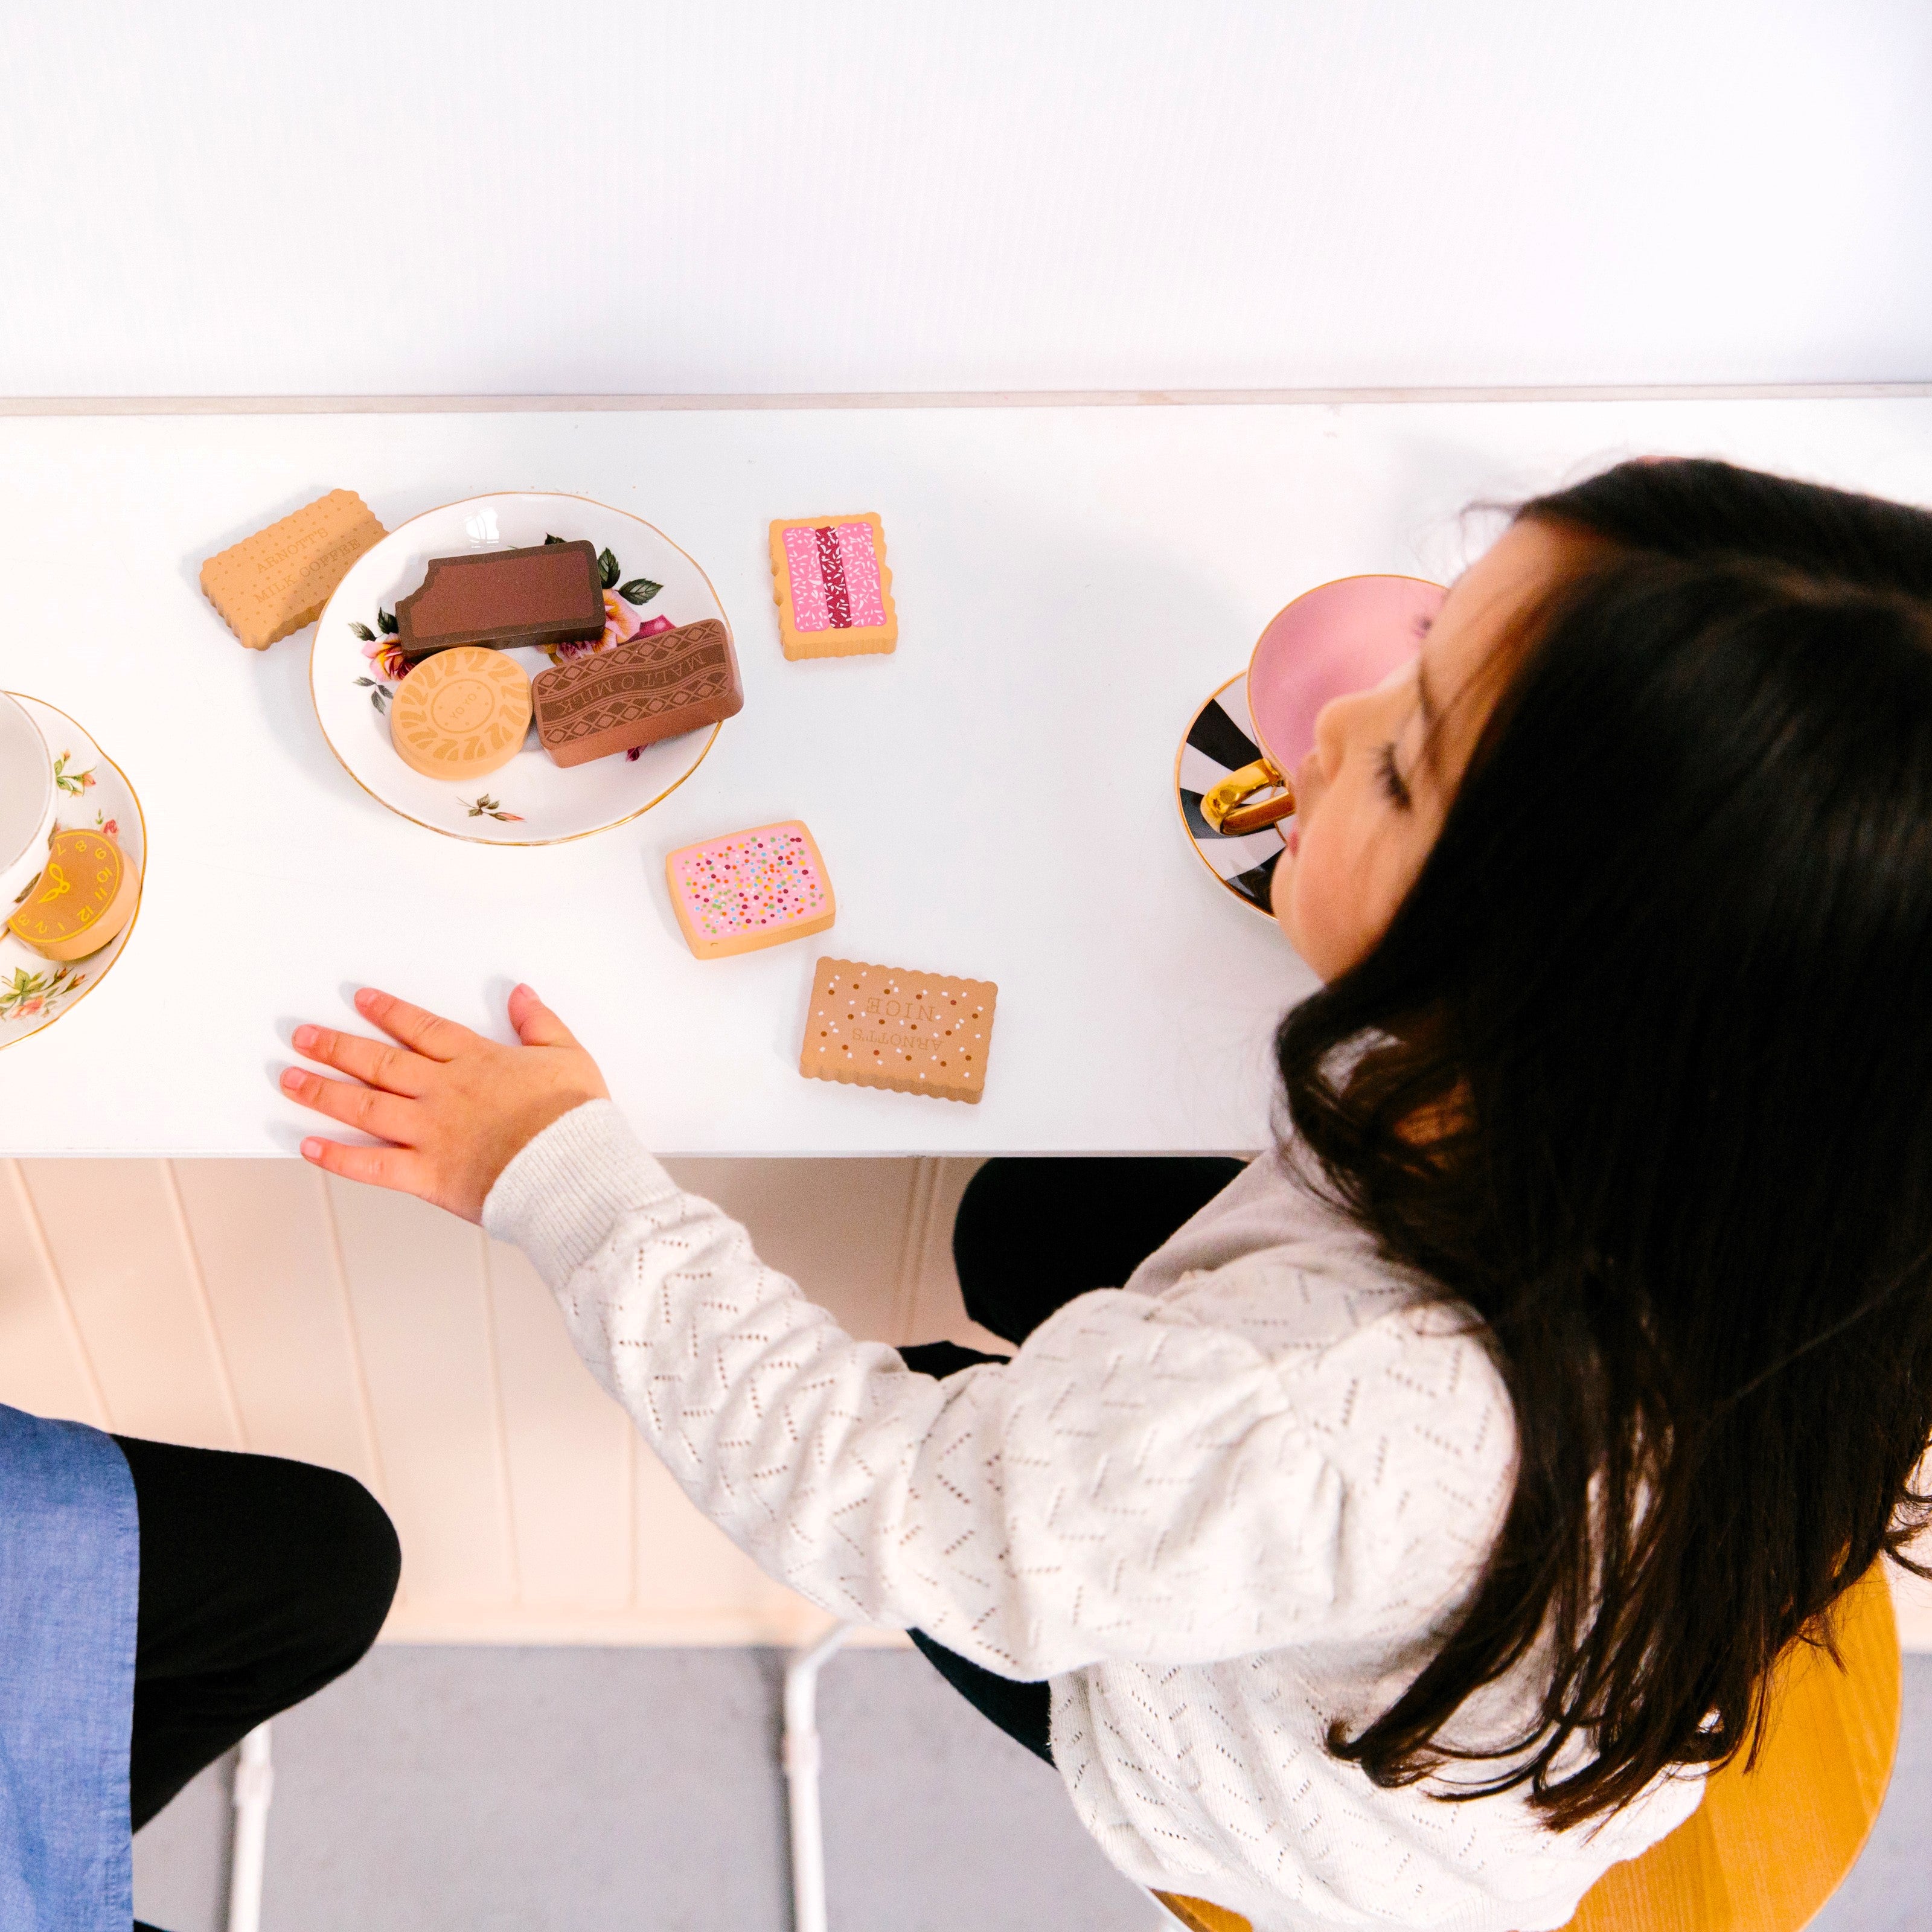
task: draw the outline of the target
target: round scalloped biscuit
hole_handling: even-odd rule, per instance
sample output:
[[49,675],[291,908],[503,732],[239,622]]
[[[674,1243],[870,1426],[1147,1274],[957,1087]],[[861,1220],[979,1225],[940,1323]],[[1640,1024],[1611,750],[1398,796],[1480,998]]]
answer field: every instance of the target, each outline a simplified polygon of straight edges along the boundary
[[460,646],[434,654],[416,664],[398,688],[390,712],[392,740],[398,754],[410,768],[431,778],[466,781],[486,776],[509,762],[524,744],[532,716],[531,681],[519,664],[497,651],[476,646]]

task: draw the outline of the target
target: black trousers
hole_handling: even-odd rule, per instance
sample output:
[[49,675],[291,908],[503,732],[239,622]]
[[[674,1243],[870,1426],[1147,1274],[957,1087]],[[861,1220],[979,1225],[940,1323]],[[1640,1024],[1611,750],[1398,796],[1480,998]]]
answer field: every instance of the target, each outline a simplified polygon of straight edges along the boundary
[[[1069,1300],[1096,1288],[1121,1286],[1136,1267],[1243,1171],[1239,1160],[1208,1158],[1030,1158],[993,1160],[976,1173],[963,1197],[953,1231],[953,1254],[968,1312],[974,1320],[1017,1346]],[[1002,1678],[914,1630],[911,1641],[954,1688],[1010,1736],[1051,1763],[1048,1686]],[[902,1352],[909,1366],[940,1377],[981,1362],[1006,1359],[945,1342],[911,1347]]]
[[308,1697],[356,1663],[372,1643],[390,1606],[399,1574],[400,1548],[386,1513],[359,1483],[333,1471],[275,1457],[200,1450],[116,1437],[134,1480],[140,1520],[140,1578],[130,1773],[130,1822],[139,1831],[194,1777],[262,1721]]

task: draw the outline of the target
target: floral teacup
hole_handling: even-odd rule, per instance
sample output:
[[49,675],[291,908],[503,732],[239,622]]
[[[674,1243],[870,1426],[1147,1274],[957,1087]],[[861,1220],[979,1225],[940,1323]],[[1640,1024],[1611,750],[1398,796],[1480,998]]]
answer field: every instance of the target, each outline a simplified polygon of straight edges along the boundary
[[52,755],[38,724],[23,706],[10,695],[0,692],[0,924],[41,871],[54,822],[58,796]]

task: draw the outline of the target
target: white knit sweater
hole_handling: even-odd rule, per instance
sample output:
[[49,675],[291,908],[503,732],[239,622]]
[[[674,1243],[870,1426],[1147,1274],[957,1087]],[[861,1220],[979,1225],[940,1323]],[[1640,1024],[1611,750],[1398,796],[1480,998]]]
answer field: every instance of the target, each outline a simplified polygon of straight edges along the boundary
[[[1509,1399],[1480,1345],[1273,1157],[1258,1161],[1118,1288],[1082,1294],[1035,1332],[1012,1360],[938,1380],[908,1370],[891,1348],[856,1341],[755,1255],[743,1228],[674,1183],[605,1101],[568,1114],[522,1150],[485,1203],[485,1227],[524,1249],[557,1295],[576,1346],[700,1508],[773,1575],[840,1617],[916,1628],[999,1674],[1052,1682],[1053,1754],[1080,1817],[1115,1865],[1139,1882],[1207,1898],[1275,1928],[1442,1928],[1444,1932],[1530,1932],[1563,1924],[1595,1877],[1666,1834],[1696,1808],[1699,1784],[1668,1776],[1608,1822],[1558,1835],[1541,1827],[1519,1792],[1450,1804],[1431,1785],[1384,1791],[1324,1748],[1330,1722],[1358,1727],[1386,1708],[1433,1652],[1472,1584],[1509,1502],[1515,1449]],[[1452,1738],[1502,1738],[1536,1687],[1526,1678],[1463,1706]]]

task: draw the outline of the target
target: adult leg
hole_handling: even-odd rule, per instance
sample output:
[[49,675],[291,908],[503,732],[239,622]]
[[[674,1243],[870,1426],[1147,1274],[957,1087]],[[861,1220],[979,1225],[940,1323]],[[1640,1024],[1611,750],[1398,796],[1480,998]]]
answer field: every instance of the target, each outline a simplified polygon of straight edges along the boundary
[[400,1549],[387,1515],[362,1485],[339,1472],[280,1458],[195,1449],[116,1437],[134,1480],[140,1519],[140,1561],[130,1776],[131,1824],[138,1831],[196,1774],[261,1722],[312,1694],[359,1660],[373,1642],[390,1606],[400,1570]]
[[1240,1160],[1208,1157],[996,1158],[976,1173],[962,1201],[953,1232],[953,1253],[967,1309],[974,1320],[1016,1346],[1068,1300],[1096,1288],[1122,1286],[1135,1268],[1243,1171]]
[[[953,1252],[968,1311],[975,1322],[1017,1345],[1066,1302],[1095,1288],[1122,1286],[1135,1268],[1243,1171],[1241,1161],[1207,1158],[1002,1158],[988,1162],[970,1183],[954,1224]],[[911,1641],[952,1687],[1009,1736],[1050,1763],[1050,1694],[1046,1682],[1004,1679],[914,1630]],[[908,1366],[940,1378],[999,1357],[944,1341],[903,1349]]]

